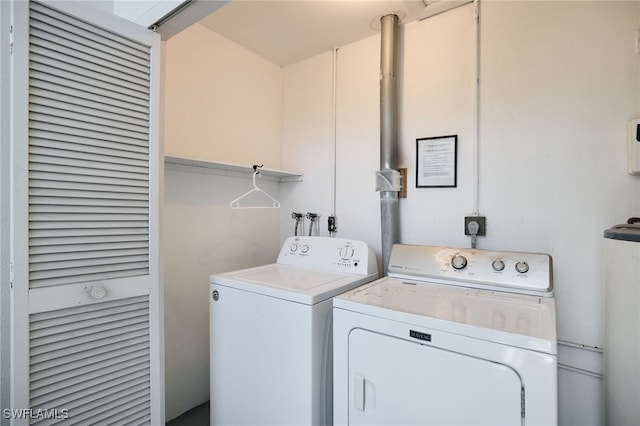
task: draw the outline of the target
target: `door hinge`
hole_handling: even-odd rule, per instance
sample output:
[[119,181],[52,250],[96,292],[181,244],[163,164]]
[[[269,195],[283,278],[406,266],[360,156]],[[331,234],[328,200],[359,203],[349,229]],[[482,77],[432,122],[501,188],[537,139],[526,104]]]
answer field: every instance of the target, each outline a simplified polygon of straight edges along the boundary
[[13,289],[14,283],[14,268],[13,263],[11,260],[9,267],[9,275],[10,289]]
[[9,34],[9,53],[12,54],[13,54],[14,39],[14,29],[13,25],[10,25]]

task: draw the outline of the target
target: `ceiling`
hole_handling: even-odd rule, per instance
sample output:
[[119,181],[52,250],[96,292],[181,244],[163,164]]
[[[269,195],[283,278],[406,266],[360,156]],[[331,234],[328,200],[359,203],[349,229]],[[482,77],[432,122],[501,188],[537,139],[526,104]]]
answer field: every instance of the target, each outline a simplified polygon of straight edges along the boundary
[[[233,0],[221,7],[199,22],[204,26],[281,67],[305,59],[378,33],[380,28],[379,17],[392,13],[396,14],[404,24],[424,17],[425,7],[423,0]],[[442,0],[442,3],[459,3],[451,0]]]

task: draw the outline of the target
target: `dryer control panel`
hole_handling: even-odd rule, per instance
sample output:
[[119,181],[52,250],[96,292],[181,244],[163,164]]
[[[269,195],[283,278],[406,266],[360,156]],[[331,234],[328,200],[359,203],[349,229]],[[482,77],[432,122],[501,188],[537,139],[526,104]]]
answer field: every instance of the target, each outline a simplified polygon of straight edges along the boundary
[[377,273],[377,262],[373,250],[365,243],[361,241],[340,238],[313,236],[296,236],[287,238],[282,247],[276,263],[338,272],[346,272],[363,275]]
[[552,268],[552,258],[548,254],[471,249],[412,245],[395,245],[392,250],[388,269],[391,276],[422,280],[426,279],[447,284],[476,288],[484,288],[549,297],[553,295]]

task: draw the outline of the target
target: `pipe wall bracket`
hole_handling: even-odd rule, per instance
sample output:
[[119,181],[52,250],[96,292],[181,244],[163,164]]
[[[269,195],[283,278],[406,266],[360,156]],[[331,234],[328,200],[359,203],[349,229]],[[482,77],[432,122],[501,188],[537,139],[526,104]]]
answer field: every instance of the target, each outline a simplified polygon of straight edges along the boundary
[[399,192],[402,187],[401,180],[401,176],[400,171],[388,169],[383,170],[376,172],[376,192],[381,192],[388,191]]

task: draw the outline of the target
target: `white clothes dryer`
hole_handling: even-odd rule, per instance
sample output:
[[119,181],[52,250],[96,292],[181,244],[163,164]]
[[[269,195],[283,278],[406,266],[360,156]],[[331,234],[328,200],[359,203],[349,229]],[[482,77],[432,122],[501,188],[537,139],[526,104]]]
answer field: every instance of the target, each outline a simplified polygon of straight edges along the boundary
[[302,237],[290,237],[282,247],[276,263],[210,276],[210,404],[212,425],[326,425],[332,422],[332,349],[331,331],[332,297],[378,278],[377,263],[373,251],[364,242],[337,238]]
[[555,306],[552,289],[552,267],[550,255],[424,246],[395,245],[390,256],[389,275],[334,298],[334,425],[557,425],[557,348]]

